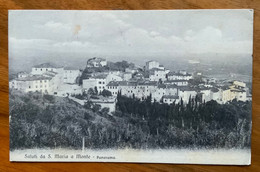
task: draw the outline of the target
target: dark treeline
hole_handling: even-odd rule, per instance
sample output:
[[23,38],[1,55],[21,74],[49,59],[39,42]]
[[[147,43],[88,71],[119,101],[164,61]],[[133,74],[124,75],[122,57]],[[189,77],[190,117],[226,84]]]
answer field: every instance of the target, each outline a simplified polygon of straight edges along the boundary
[[69,99],[34,93],[25,94],[13,92],[10,92],[10,149],[43,148],[57,148],[61,147],[65,148],[80,149],[82,145],[83,136],[85,139],[85,144],[86,148],[96,149],[117,148],[134,148],[141,149],[154,148],[250,148],[251,113],[251,102],[240,102],[234,101],[224,105],[220,105],[213,101],[205,103],[199,103],[194,99],[190,99],[190,103],[185,106],[182,103],[169,105],[156,102],[152,103],[150,97],[143,101],[133,98],[128,98],[120,95],[118,96],[117,109],[113,116],[109,115],[107,108],[103,108],[90,102],[83,106]]
[[206,103],[201,103],[198,97],[194,98],[195,99],[190,98],[188,104],[184,105],[182,100],[177,104],[173,103],[170,105],[157,102],[151,102],[151,95],[144,101],[134,98],[136,97],[130,98],[123,96],[119,93],[118,96],[117,109],[122,112],[122,116],[129,115],[147,123],[147,129],[148,135],[150,135],[154,138],[158,137],[158,139],[154,141],[160,145],[188,147],[200,147],[223,148],[229,148],[233,147],[240,148],[246,148],[250,147],[251,139],[251,102],[239,102],[235,100],[226,104],[219,104],[213,100]]

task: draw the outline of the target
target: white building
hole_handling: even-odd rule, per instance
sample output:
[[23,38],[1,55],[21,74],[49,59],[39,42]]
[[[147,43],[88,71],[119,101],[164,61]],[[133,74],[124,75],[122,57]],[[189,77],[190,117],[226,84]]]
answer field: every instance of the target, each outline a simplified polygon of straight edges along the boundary
[[44,64],[37,65],[32,67],[32,69],[31,74],[34,75],[41,75],[47,72],[55,72],[61,74],[63,74],[64,70],[63,67],[61,67],[55,66],[49,63],[42,63]]
[[180,100],[179,97],[180,96],[172,95],[166,95],[162,97],[163,101],[163,103],[172,104],[173,103],[178,104]]
[[172,72],[168,73],[167,77],[169,81],[170,80],[188,80],[192,79],[192,75],[188,73],[185,71],[179,71],[178,73]]
[[211,88],[211,94],[210,92],[211,95],[210,96],[211,100],[214,100],[218,102],[218,103],[222,103],[222,96],[221,91],[217,88],[213,87],[215,88]]
[[15,79],[11,80],[9,83],[9,88],[19,90],[25,92],[39,92],[51,94],[55,94],[55,93],[60,87],[62,83],[62,78],[60,78],[60,76],[56,74],[47,74],[43,75],[33,75],[26,77],[22,77]]
[[133,73],[137,73],[139,71],[138,68],[134,67],[128,67],[130,68],[126,68],[125,71],[125,72],[135,74]]
[[76,83],[78,78],[79,78],[82,73],[79,69],[78,69],[67,67],[64,68],[63,79],[64,83],[68,83],[72,84]]
[[159,85],[158,85],[156,90],[152,93],[151,92],[152,96],[152,101],[155,101],[160,102],[161,101],[163,96],[166,95],[166,85],[161,84]]
[[123,73],[119,71],[112,71],[107,74],[100,74],[102,75],[106,75],[106,83],[108,83],[112,81],[123,81]]
[[66,83],[67,84],[62,84],[58,90],[56,91],[56,95],[59,96],[64,97],[76,95],[80,95],[78,94],[82,95],[82,87],[76,84],[72,84]]
[[148,61],[147,63],[146,61],[145,70],[148,71],[152,69],[155,68],[159,69],[160,64],[158,63],[160,62],[154,61]]
[[112,81],[108,83],[106,87],[107,90],[110,91],[113,96],[117,96],[117,95],[119,91],[119,82],[113,81]]
[[102,97],[100,95],[98,99],[90,99],[90,101],[101,106],[101,108],[107,108],[109,109],[109,113],[111,116],[111,113],[115,111],[116,105],[116,98],[112,97],[106,98],[108,97]]
[[207,102],[213,99],[212,98],[211,95],[212,97],[211,89],[206,87],[204,87],[199,89],[199,93],[203,94],[202,95],[202,102],[205,102],[203,101]]
[[169,85],[185,86],[188,86],[188,80],[167,80],[169,81],[165,81],[164,84]]
[[28,77],[30,75],[28,73],[24,72],[19,72],[18,74],[18,78]]
[[179,92],[178,90],[178,95],[180,99],[182,99],[184,104],[187,104],[189,102],[189,98],[195,98],[197,94],[197,92],[193,89],[189,87],[180,87]]
[[238,81],[233,81],[233,86],[236,88],[243,89],[247,86],[246,85],[244,82]]
[[123,80],[126,81],[130,80],[132,77],[132,73],[130,72],[124,72],[123,75]]
[[101,77],[101,76],[98,77],[86,79],[83,79],[82,83],[83,82],[82,86],[83,90],[87,92],[90,88],[94,89],[95,91],[95,87],[97,89],[98,93],[101,93],[105,88],[107,84],[106,80],[106,76]]
[[94,57],[94,58],[89,59],[87,62],[87,67],[100,67],[107,66],[107,61],[105,59],[101,58]]
[[169,72],[169,70],[166,70],[153,68],[153,70],[152,68],[149,72],[149,80],[152,81],[166,81],[167,79],[167,75]]

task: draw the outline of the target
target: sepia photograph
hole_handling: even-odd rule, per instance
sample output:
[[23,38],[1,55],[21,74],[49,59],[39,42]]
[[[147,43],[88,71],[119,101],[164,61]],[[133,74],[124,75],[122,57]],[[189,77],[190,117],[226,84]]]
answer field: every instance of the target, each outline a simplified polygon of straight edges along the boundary
[[147,163],[204,164],[239,165],[251,165],[252,95],[253,25],[253,9],[241,9],[227,10],[117,10],[113,11],[91,10],[9,10],[8,28],[9,74],[9,120],[10,142],[10,161],[49,162],[114,162]]

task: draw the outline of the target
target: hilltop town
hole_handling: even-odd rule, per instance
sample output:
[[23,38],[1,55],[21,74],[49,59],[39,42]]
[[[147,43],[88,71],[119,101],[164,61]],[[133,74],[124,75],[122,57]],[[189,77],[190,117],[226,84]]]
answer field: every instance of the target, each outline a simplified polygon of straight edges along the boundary
[[[244,102],[252,99],[249,88],[244,82],[235,80],[231,82],[219,81],[214,78],[210,78],[199,72],[189,73],[183,70],[175,71],[171,71],[156,61],[149,61],[145,63],[144,68],[125,61],[116,63],[112,66],[106,59],[94,57],[88,60],[84,71],[75,68],[58,66],[49,63],[45,63],[33,66],[30,73],[22,72],[18,73],[16,78],[9,81],[9,90],[19,90],[23,92],[40,92],[46,94],[63,97],[67,97],[83,105],[90,101],[95,104],[99,104],[102,108],[107,107],[112,113],[115,109],[118,94],[132,98],[143,100],[150,96],[152,102],[157,102],[169,104],[177,104],[181,102],[186,105],[191,98],[196,98],[201,102],[206,102],[214,100],[220,104],[224,104],[235,99]],[[117,66],[118,63],[122,66]]]

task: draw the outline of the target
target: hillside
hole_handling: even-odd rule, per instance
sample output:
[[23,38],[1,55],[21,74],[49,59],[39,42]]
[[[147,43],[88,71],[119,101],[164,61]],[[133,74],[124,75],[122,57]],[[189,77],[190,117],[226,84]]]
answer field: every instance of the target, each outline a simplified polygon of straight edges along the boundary
[[157,148],[240,148],[249,148],[251,143],[251,102],[239,102],[235,101],[222,105],[212,101],[206,103],[198,104],[197,100],[191,99],[185,107],[182,103],[175,105],[161,104],[157,102],[151,103],[150,99],[143,101],[118,95],[117,109],[113,116],[108,115],[107,109],[100,109],[100,107],[95,105],[90,109],[89,105],[83,106],[73,101],[68,98],[56,97],[48,95],[42,95],[39,93],[29,93],[27,94],[16,91],[10,91],[10,149],[43,148],[64,148],[81,149],[83,137],[85,137],[85,144],[86,148],[95,149],[120,148],[134,148],[138,149]]

